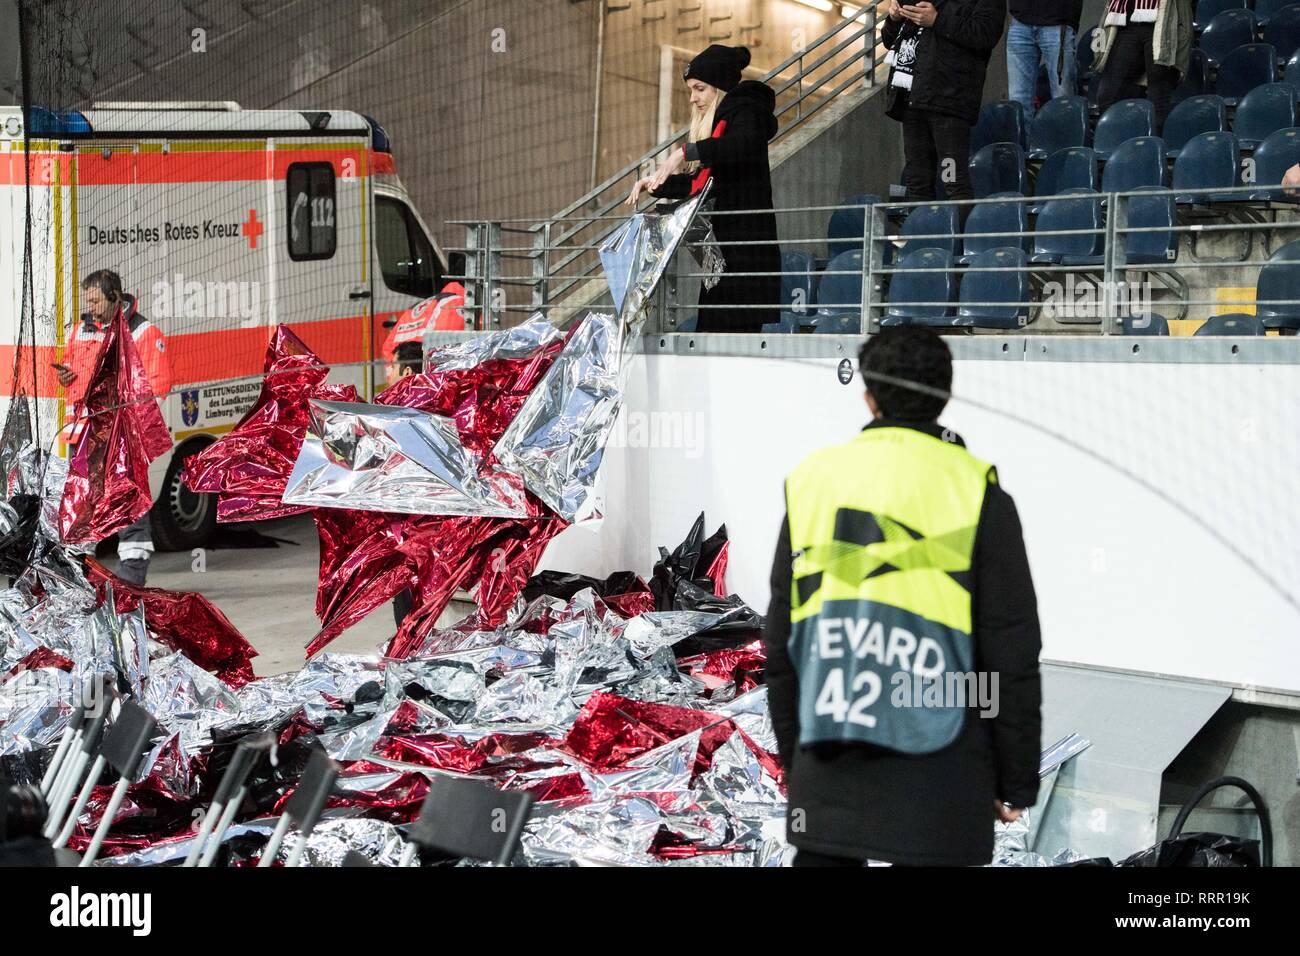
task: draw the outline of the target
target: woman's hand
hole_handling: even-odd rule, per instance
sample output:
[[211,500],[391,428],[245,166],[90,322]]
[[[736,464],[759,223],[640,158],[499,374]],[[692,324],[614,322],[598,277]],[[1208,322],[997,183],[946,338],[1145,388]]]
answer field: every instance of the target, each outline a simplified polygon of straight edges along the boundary
[[902,9],[897,0],[890,0],[888,11],[888,15],[889,19],[896,22],[903,19]]
[[668,157],[651,175],[638,180],[634,185],[626,203],[634,206],[642,191],[652,191],[661,187],[668,177],[674,174],[684,161],[684,150],[681,146],[672,150]]
[[658,168],[651,178],[652,182],[651,190],[659,188],[670,175],[674,174],[684,161],[684,147],[677,147],[672,150],[667,158]]
[[634,184],[628,198],[624,203],[634,207],[643,191],[649,191],[652,187],[654,176],[650,175],[637,180]]

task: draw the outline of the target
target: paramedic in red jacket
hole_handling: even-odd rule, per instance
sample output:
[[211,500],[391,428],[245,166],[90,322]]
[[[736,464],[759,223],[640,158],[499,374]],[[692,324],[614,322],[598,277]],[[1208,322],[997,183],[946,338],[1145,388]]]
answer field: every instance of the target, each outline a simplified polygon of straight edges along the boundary
[[[113,271],[102,269],[88,274],[81,284],[86,308],[66,345],[62,363],[55,363],[59,381],[66,391],[66,416],[63,437],[71,449],[81,440],[87,421],[81,403],[94,371],[95,363],[108,326],[120,307],[123,311],[155,396],[162,399],[171,389],[171,372],[162,331],[138,312],[135,297],[123,292],[120,277]],[[153,549],[148,512],[118,534],[119,575],[130,584],[144,586]]]

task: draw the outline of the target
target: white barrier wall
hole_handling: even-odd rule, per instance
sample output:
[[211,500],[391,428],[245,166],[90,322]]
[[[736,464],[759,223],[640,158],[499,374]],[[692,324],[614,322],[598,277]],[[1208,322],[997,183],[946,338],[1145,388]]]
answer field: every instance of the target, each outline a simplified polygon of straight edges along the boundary
[[[1173,361],[1136,360],[1129,339],[1097,343],[1119,360],[1058,361],[1039,353],[1038,339],[956,341],[955,399],[941,421],[961,434],[973,452],[993,462],[1019,507],[1040,606],[1045,658],[1300,692],[1300,364],[1248,360],[1254,348],[1297,344],[1255,339],[1235,357],[1223,339],[1209,361],[1201,340],[1143,346],[1150,352],[1181,344]],[[783,475],[811,449],[850,438],[867,421],[860,376],[843,386],[836,373],[840,359],[652,354],[636,360],[625,417],[605,465],[606,518],[597,528],[574,527],[555,539],[544,566],[601,575],[623,568],[648,573],[659,545],[674,546],[703,509],[710,531],[725,521],[732,539],[729,587],[766,613],[770,564],[782,512]]]

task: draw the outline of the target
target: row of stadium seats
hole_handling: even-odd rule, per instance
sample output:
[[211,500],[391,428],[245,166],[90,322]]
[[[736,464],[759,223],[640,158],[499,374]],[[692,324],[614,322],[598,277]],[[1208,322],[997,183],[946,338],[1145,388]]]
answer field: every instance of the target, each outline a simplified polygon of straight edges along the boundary
[[[1022,105],[1012,100],[985,104],[971,136],[972,166],[990,145],[1017,144],[1030,160],[1043,160],[1059,150],[1090,145],[1103,160],[1124,141],[1155,134],[1154,110],[1150,100],[1136,98],[1117,101],[1097,121],[1095,132],[1090,128],[1087,103],[1079,96],[1058,96],[1045,103],[1028,126],[1024,123]],[[1251,149],[1273,132],[1295,126],[1300,115],[1300,86],[1286,82],[1273,82],[1256,87],[1243,97],[1231,113],[1227,101],[1214,93],[1192,97],[1175,106],[1167,117],[1163,134],[1172,156],[1196,133],[1215,131],[1234,131],[1245,148]]]
[[[1012,194],[1002,202],[976,203],[962,231],[956,206],[938,203],[914,207],[897,234],[896,267],[888,287],[885,323],[921,322],[948,327],[1015,329],[1030,321],[1031,275],[1037,266],[1094,269],[1104,263],[1104,197],[1085,188],[1046,202],[1030,228],[1029,203]],[[837,252],[820,275],[813,255],[800,251],[783,252],[782,319],[765,331],[849,332],[857,330],[863,288],[862,209],[839,209],[832,218],[828,244]],[[1154,186],[1129,199],[1126,265],[1159,270],[1174,261],[1177,247],[1176,192]],[[1300,305],[1287,305],[1284,300],[1300,300],[1300,241],[1279,248],[1261,272],[1258,285],[1260,329],[1300,330]],[[871,203],[876,197],[858,196],[846,202]],[[1162,155],[1158,139],[1148,154]],[[1138,328],[1133,334],[1154,334]]]
[[[976,199],[1008,193],[1049,196],[1080,188],[1110,192],[1124,192],[1149,187],[1171,186],[1185,192],[1179,195],[1178,204],[1202,204],[1209,202],[1295,201],[1278,187],[1287,169],[1300,161],[1300,126],[1273,131],[1253,149],[1252,163],[1241,162],[1247,150],[1234,132],[1215,130],[1195,133],[1171,150],[1169,140],[1145,133],[1122,142],[1103,165],[1096,150],[1085,146],[1066,147],[1049,155],[1031,184],[1024,152],[1015,143],[996,143],[985,148],[971,160],[971,177]],[[1206,197],[1190,195],[1190,190],[1226,190],[1245,185],[1258,185],[1258,190]]]

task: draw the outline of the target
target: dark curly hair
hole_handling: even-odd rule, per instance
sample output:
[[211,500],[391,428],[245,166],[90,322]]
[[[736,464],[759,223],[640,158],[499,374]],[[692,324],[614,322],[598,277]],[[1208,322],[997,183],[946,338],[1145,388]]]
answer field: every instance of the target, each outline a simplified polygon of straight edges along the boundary
[[951,353],[941,337],[928,328],[917,326],[886,327],[866,340],[859,352],[859,367],[867,387],[884,417],[908,422],[934,422],[942,412],[950,395],[953,374]]
[[421,343],[412,341],[401,344],[395,350],[395,357],[402,371],[410,370],[413,374],[419,374],[423,369],[423,347]]

